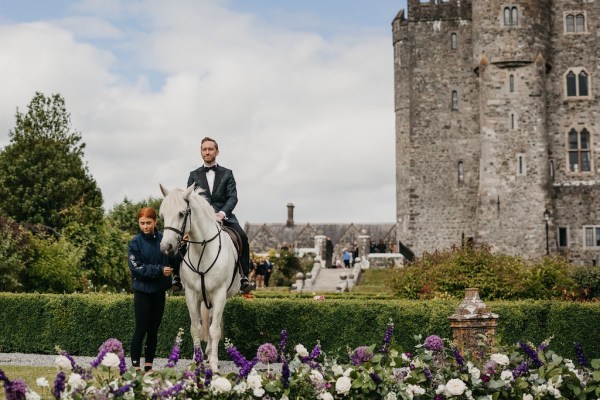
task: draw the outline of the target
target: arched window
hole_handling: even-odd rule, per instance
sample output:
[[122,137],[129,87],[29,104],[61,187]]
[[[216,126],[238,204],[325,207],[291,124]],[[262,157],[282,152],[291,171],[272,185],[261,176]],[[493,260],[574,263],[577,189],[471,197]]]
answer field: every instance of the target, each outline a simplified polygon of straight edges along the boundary
[[585,32],[585,16],[582,14],[578,14],[575,18],[575,31],[578,32]]
[[458,181],[459,183],[464,182],[464,162],[459,160],[457,168],[458,176]]
[[518,25],[518,11],[517,7],[513,6],[514,7],[505,7],[503,11],[504,21],[504,25],[507,26],[514,26]]
[[515,82],[514,75],[511,74],[509,77],[509,90],[512,94],[515,90]]
[[457,91],[452,91],[451,108],[454,111],[458,110],[458,96]]
[[591,170],[591,152],[590,133],[585,127],[579,132],[572,128],[568,133],[567,142],[568,140],[568,152],[569,172],[573,173],[590,172]]
[[566,32],[574,32],[575,30],[575,19],[573,15],[570,14],[566,16]]
[[566,90],[566,97],[590,97],[590,81],[588,73],[582,68],[573,68],[567,71],[565,76]]
[[456,33],[452,33],[451,36],[451,49],[453,50],[457,49],[457,35]]

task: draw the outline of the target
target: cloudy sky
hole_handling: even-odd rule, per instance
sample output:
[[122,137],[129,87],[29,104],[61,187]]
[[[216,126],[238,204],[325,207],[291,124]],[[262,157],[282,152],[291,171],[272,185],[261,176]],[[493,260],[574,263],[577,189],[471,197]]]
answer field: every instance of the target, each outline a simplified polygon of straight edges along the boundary
[[392,21],[400,9],[405,8],[405,0],[59,0],[0,0],[0,149],[9,143],[8,132],[14,128],[16,110],[24,111],[36,92],[63,95],[74,129],[80,132],[86,145],[85,159],[105,198],[105,209],[110,209],[126,197],[134,201],[160,196],[159,182],[169,188],[185,186],[190,171],[200,165],[199,147],[202,136],[212,136],[220,143],[219,163],[233,170],[237,182],[239,202],[235,211],[241,223],[286,222],[288,202],[295,205],[295,222],[393,222],[395,218],[395,180]]

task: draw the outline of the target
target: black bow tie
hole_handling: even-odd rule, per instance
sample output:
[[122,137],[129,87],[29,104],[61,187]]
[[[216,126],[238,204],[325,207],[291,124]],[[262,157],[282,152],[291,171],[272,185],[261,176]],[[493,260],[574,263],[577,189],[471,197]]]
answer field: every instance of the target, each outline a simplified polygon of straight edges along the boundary
[[204,166],[205,170],[206,174],[207,173],[212,170],[216,172],[216,165],[215,165],[208,167],[209,166]]

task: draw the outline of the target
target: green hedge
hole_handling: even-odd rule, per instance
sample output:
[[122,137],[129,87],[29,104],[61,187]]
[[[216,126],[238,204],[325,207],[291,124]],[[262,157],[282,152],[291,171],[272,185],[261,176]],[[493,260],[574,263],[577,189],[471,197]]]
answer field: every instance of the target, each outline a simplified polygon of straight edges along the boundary
[[[347,347],[379,343],[383,336],[387,322],[392,319],[395,325],[394,340],[408,350],[415,346],[414,336],[435,334],[447,338],[452,338],[447,316],[453,313],[459,302],[442,300],[422,301],[398,300],[332,299],[321,301],[309,299],[248,299],[237,297],[228,302],[225,311],[225,337],[229,338],[244,355],[251,359],[260,343],[269,342],[278,345],[281,329],[288,330],[290,347],[302,342],[310,350],[318,341],[326,353],[344,353]],[[99,345],[112,336],[122,341],[127,351],[133,331],[133,297],[129,294],[82,294],[68,295],[0,293],[0,352],[16,352],[53,354],[56,345],[74,355],[96,356]],[[600,303],[576,303],[549,301],[486,302],[499,317],[497,329],[503,344],[526,340],[537,344],[554,335],[551,346],[557,353],[574,359],[573,342],[581,342],[588,358],[600,358]],[[192,346],[189,334],[189,318],[183,296],[169,297],[159,336],[158,357],[168,357],[179,327],[185,330],[182,354],[185,359],[192,356]],[[227,359],[227,355],[222,353],[220,358]]]

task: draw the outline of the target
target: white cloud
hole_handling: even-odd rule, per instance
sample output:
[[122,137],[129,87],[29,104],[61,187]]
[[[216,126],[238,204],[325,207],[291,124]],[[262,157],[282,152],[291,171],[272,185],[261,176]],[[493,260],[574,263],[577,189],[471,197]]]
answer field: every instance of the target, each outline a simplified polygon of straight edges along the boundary
[[[314,33],[269,24],[256,16],[225,8],[228,2],[190,1],[139,1],[126,8],[122,3],[112,2],[94,17],[78,16],[40,23],[0,25],[0,82],[10,96],[0,98],[0,146],[8,143],[7,133],[13,126],[16,106],[23,110],[36,91],[63,94],[75,129],[83,133],[90,170],[104,193],[107,209],[126,197],[136,200],[159,195],[158,182],[170,187],[185,185],[189,171],[201,164],[198,150],[201,137],[212,136],[218,140],[221,148],[219,163],[234,170],[240,199],[236,212],[242,222],[286,222],[286,203],[295,203],[298,222],[393,222],[395,218],[393,74],[391,35],[340,36],[322,37]],[[89,1],[79,9],[91,10],[103,4]]]

